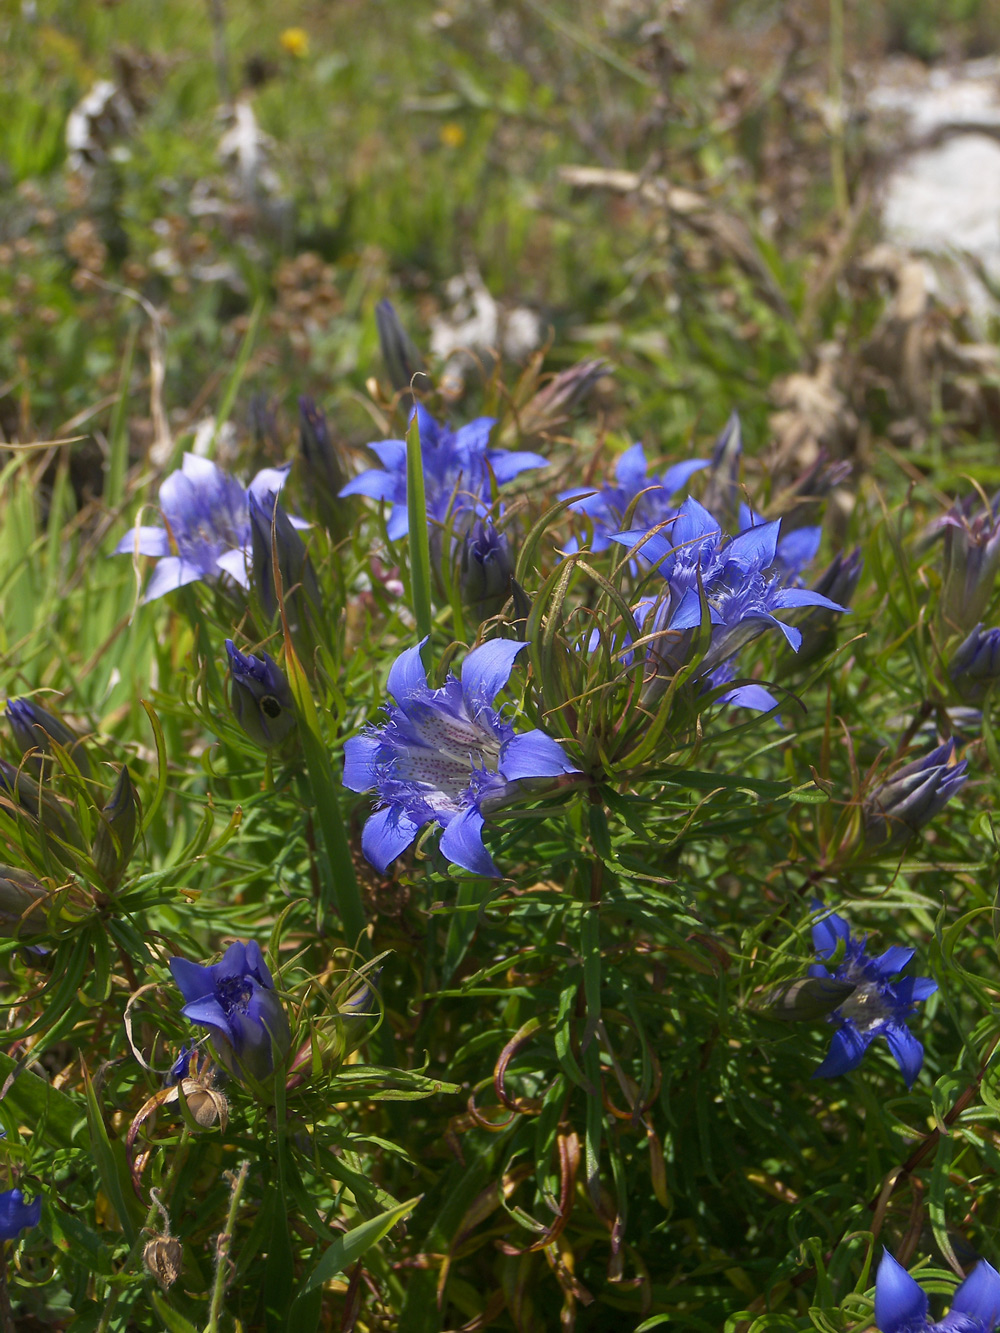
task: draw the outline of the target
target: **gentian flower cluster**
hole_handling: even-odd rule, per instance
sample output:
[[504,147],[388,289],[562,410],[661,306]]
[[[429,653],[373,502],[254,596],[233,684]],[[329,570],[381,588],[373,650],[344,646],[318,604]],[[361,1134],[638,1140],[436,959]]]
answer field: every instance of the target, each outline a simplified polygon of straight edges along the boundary
[[343,784],[354,791],[376,791],[378,806],[363,828],[362,851],[380,872],[411,845],[423,825],[434,821],[442,827],[441,852],[452,862],[478,875],[501,875],[482,842],[485,814],[517,797],[523,782],[578,772],[554,740],[539,730],[520,733],[492,706],[499,691],[507,684],[516,657],[527,645],[495,639],[467,654],[460,679],[449,673],[442,688],[432,689],[427,682],[418,646],[404,651],[392,665],[387,687],[395,702],[386,705],[386,721],[346,741]]
[[[489,417],[478,418],[455,431],[436,421],[420,404],[413,409],[418,419],[428,521],[443,525],[449,514],[456,515],[468,510],[479,513],[490,504],[490,472],[499,486],[509,482],[525,470],[546,466],[547,459],[535,453],[490,449],[488,442],[495,420]],[[406,469],[407,446],[405,440],[389,439],[369,445],[383,466],[362,472],[341,489],[340,496],[363,495],[392,503],[387,529],[390,540],[398,540],[408,533]]]
[[[826,961],[833,959],[842,943],[843,951],[833,973],[820,963],[809,968],[809,976],[853,983],[854,992],[826,1018],[837,1027],[827,1055],[813,1077],[836,1077],[857,1068],[870,1044],[877,1038],[884,1036],[909,1088],[919,1073],[923,1060],[923,1045],[910,1031],[906,1023],[915,1006],[937,991],[937,983],[929,978],[913,976],[892,980],[910,964],[915,949],[896,945],[874,958],[865,950],[865,938],[853,939],[847,921],[835,914],[829,914],[812,927],[813,944],[819,957]],[[822,904],[813,902],[814,910],[822,910]]]
[[[266,468],[257,473],[247,489],[210,460],[191,453],[185,453],[181,469],[166,477],[159,490],[159,503],[165,526],[138,525],[117,544],[115,554],[140,554],[158,559],[143,600],[148,602],[195,581],[215,581],[225,572],[244,588],[249,586],[248,570],[252,562],[250,498],[274,511],[275,497],[285,482],[288,468]],[[291,518],[292,526],[308,527],[303,520]]]
[[38,1225],[41,1217],[42,1200],[40,1195],[31,1201],[26,1203],[21,1189],[14,1188],[0,1193],[0,1241],[14,1240],[24,1229]]
[[[707,605],[711,629],[710,645],[699,670],[714,685],[732,678],[732,670],[718,671],[745,645],[770,627],[779,629],[792,649],[798,651],[802,638],[801,630],[778,619],[777,612],[815,606],[838,612],[846,609],[820,592],[796,586],[791,582],[814,547],[815,534],[807,529],[792,535],[796,540],[782,544],[785,553],[779,557],[780,520],[751,525],[734,537],[727,537],[714,517],[694,498],[689,496],[663,532],[636,529],[614,534],[613,540],[655,562],[667,586],[658,597],[643,599],[636,609],[636,618],[645,634],[655,636],[647,652],[657,678],[672,674],[687,663],[702,616],[702,597]],[[775,699],[759,685],[735,689],[724,697],[728,702],[761,708],[775,707]]]
[[179,957],[169,959],[171,973],[186,1002],[181,1012],[191,1021],[208,1028],[215,1052],[226,1069],[238,1079],[263,1082],[273,1075],[276,1057],[280,1061],[288,1052],[291,1036],[287,1015],[275,990],[272,977],[257,943],[235,941],[219,962],[206,967]]
[[928,1317],[929,1303],[926,1293],[886,1249],[877,1271],[874,1314],[879,1333],[994,1333],[1000,1323],[1000,1274],[985,1260],[980,1260],[955,1292],[949,1313],[939,1322],[931,1322]]

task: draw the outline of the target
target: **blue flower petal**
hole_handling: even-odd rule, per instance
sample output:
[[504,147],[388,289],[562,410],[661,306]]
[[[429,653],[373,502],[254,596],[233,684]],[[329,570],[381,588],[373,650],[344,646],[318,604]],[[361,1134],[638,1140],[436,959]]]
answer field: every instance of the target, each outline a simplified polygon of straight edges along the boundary
[[[485,416],[476,419],[459,428],[454,434],[454,447],[471,455],[481,454],[486,451],[490,434],[496,423],[496,418]],[[437,422],[421,407],[419,411],[421,423],[421,438],[423,442],[426,431],[436,443],[440,429]]]
[[234,1030],[231,1017],[217,998],[213,995],[201,998],[184,1005],[181,1012],[189,1021],[209,1028],[221,1035],[223,1039],[234,1044]]
[[555,777],[580,771],[569,762],[564,752],[557,742],[538,729],[529,732],[516,734],[503,746],[498,769],[501,776],[508,781]]
[[518,476],[521,472],[535,468],[548,467],[548,460],[540,455],[529,452],[490,451],[489,461],[498,485],[502,485]]
[[397,488],[396,479],[388,473],[379,469],[368,469],[346,483],[338,493],[341,498],[356,495],[363,495],[376,500],[391,500],[395,497]]
[[482,840],[483,817],[476,807],[470,807],[450,821],[441,837],[440,848],[448,860],[478,875],[500,878],[500,872],[487,851]]
[[909,963],[916,951],[913,947],[893,946],[873,960],[873,965],[881,978],[887,979],[901,972]]
[[709,466],[708,460],[693,459],[685,461],[672,466],[665,471],[659,479],[667,495],[672,495],[684,486],[693,474]]
[[167,556],[159,560],[152,574],[143,599],[147,603],[190,583],[200,580],[203,576],[203,571],[197,566],[176,556]]
[[770,567],[774,561],[778,535],[780,528],[780,519],[750,527],[735,537],[725,551],[725,558],[729,561],[748,566],[754,565],[764,569]]
[[619,485],[632,494],[642,489],[646,481],[647,461],[642,443],[635,443],[619,457],[615,469],[615,478]]
[[834,1033],[827,1057],[814,1072],[813,1077],[837,1077],[852,1071],[860,1064],[871,1039],[862,1034],[849,1023],[845,1023]]
[[421,657],[421,650],[426,641],[426,636],[418,645],[406,650],[397,657],[390,668],[387,684],[389,692],[397,702],[402,705],[415,696],[419,697],[429,692],[425,670]]
[[387,525],[387,535],[390,541],[398,541],[408,534],[409,526],[409,518],[407,506],[403,504],[394,504]]
[[739,707],[746,707],[760,711],[769,711],[778,706],[778,701],[762,686],[754,684],[736,687],[720,698],[720,702]]
[[885,1248],[877,1273],[874,1313],[877,1326],[881,1333],[902,1333],[906,1330],[918,1329],[926,1320],[928,1309],[928,1298],[919,1285]]
[[902,1072],[908,1089],[912,1086],[922,1067],[924,1052],[922,1044],[903,1023],[887,1025],[883,1030],[890,1049]]
[[0,1241],[13,1240],[26,1228],[37,1225],[41,1216],[42,1200],[40,1194],[31,1203],[25,1203],[21,1189],[14,1188],[0,1193]]
[[794,588],[782,588],[772,594],[770,600],[772,606],[776,609],[787,609],[808,606],[817,606],[844,613],[849,613],[849,609],[835,602],[821,594],[808,589]]
[[246,549],[235,548],[217,557],[216,562],[217,567],[235,580],[243,589],[250,589],[250,570],[252,566],[252,552],[249,544]]
[[670,556],[674,550],[674,542],[666,538],[662,532],[653,533],[645,529],[636,529],[612,534],[611,540],[630,549],[635,549],[648,561],[657,564]]
[[979,1261],[970,1274],[956,1290],[950,1313],[966,1314],[982,1321],[988,1333],[992,1331],[1000,1320],[1000,1274],[984,1259]]
[[126,536],[121,539],[115,548],[114,554],[137,554],[153,557],[164,557],[170,554],[169,538],[165,529],[157,526],[139,525],[132,528]]
[[[404,440],[396,439],[387,439],[382,441],[374,442],[368,446],[376,455],[384,468],[387,472],[401,474],[405,478],[407,450],[407,445]],[[422,446],[425,442],[422,434]]]
[[413,843],[422,825],[414,822],[399,806],[390,806],[374,812],[365,823],[362,833],[362,852],[372,865],[381,873],[404,851]]
[[348,739],[344,747],[344,770],[342,780],[344,786],[355,792],[366,792],[376,785],[375,757],[381,745],[375,736],[363,734]]
[[[812,938],[815,951],[821,958],[831,958],[836,951],[839,940],[847,942],[850,936],[850,928],[848,922],[837,914],[832,913],[812,926]],[[819,902],[814,900],[812,904],[813,910],[821,910],[822,906]]]
[[469,713],[472,717],[485,704],[490,704],[509,679],[515,659],[528,644],[509,640],[490,640],[468,654],[462,666],[461,675],[462,694]]
[[931,978],[921,977],[909,977],[901,980],[895,987],[896,991],[906,1003],[918,1003],[926,1000],[939,989],[937,982]]
[[211,967],[202,966],[180,957],[172,957],[169,961],[169,968],[176,984],[186,1002],[190,1003],[209,995],[214,995],[215,982]]

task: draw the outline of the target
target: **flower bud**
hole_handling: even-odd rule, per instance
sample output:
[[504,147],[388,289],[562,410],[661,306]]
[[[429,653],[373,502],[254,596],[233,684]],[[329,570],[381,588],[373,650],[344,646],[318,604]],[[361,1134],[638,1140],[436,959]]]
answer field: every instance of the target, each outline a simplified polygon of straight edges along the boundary
[[956,691],[964,702],[971,704],[981,703],[990,685],[1000,679],[1000,627],[984,631],[980,623],[969,634],[955,652],[950,663],[949,672]]
[[901,848],[942,809],[967,780],[967,761],[957,761],[954,740],[949,740],[925,756],[901,768],[892,778],[873,789],[863,802],[864,844],[867,850]]
[[231,675],[230,702],[236,721],[251,740],[267,750],[279,745],[294,731],[296,724],[293,696],[285,675],[267,652],[260,658],[238,651],[230,638],[225,643],[229,659]]
[[480,622],[500,613],[511,594],[513,581],[513,570],[506,536],[498,530],[490,518],[475,518],[461,544],[459,555],[459,587],[462,604]]
[[15,742],[24,756],[32,751],[40,752],[39,756],[31,761],[36,772],[41,770],[41,754],[52,754],[52,740],[67,750],[83,776],[89,779],[92,775],[90,762],[81,739],[61,720],[29,699],[9,699],[7,705],[7,716]]
[[253,582],[264,615],[270,622],[278,612],[278,603],[273,555],[276,551],[285,612],[290,630],[297,639],[305,635],[305,642],[296,646],[306,648],[313,629],[315,614],[321,603],[318,583],[304,543],[274,493],[266,493],[263,500],[251,492],[248,497],[252,544]]
[[72,854],[74,848],[82,852],[87,850],[72,804],[61,800],[51,791],[5,760],[0,760],[0,807],[17,816],[27,819],[38,832],[40,843],[62,864],[70,868],[76,868],[76,861]]
[[47,923],[45,913],[34,906],[48,897],[48,891],[44,885],[28,872],[17,868],[0,865],[0,936],[7,938],[24,937],[42,932],[46,929]]
[[774,1020],[786,1022],[815,1021],[823,1018],[841,1005],[856,989],[855,982],[841,981],[829,976],[814,976],[794,980],[778,987],[769,993],[761,1005],[755,1006],[762,1015]]
[[1000,524],[991,510],[983,511],[971,519],[957,505],[942,521],[944,532],[944,571],[939,613],[945,625],[967,632],[980,620],[992,598],[997,571],[1000,566]]
[[123,765],[112,794],[100,813],[100,820],[92,847],[92,856],[99,876],[110,889],[119,883],[131,857],[135,845],[139,804],[127,767]]
[[[864,564],[860,546],[847,553],[838,552],[831,563],[814,584],[812,590],[844,607],[848,607],[857,588]],[[800,661],[807,662],[828,648],[833,629],[839,621],[840,613],[817,606],[809,608],[797,623],[803,637],[799,650]]]
[[737,515],[741,495],[739,481],[742,452],[742,430],[738,414],[734,410],[714,444],[707,479],[707,485],[701,501],[708,511],[730,521]]
[[600,357],[582,361],[557,374],[525,403],[517,412],[516,425],[520,439],[524,441],[557,427],[566,420],[573,407],[587,396],[607,369],[607,364]]
[[340,492],[350,479],[340,453],[331,439],[324,414],[309,397],[303,396],[299,398],[300,432],[300,444],[303,476],[318,514],[325,527],[337,539],[344,537],[349,529],[353,506],[349,500],[340,498]]
[[417,388],[430,387],[419,352],[405,331],[392,304],[385,298],[376,305],[375,313],[377,330],[381,351],[390,382],[396,392],[409,391],[413,385],[414,376],[420,374],[424,383],[417,382]]

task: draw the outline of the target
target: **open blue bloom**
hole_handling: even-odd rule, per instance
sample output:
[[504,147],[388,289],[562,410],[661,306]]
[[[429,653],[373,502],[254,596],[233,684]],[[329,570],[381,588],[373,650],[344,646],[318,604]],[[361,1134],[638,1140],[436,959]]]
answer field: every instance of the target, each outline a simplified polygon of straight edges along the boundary
[[[673,496],[684,487],[694,473],[709,466],[707,460],[689,460],[672,466],[659,476],[647,476],[648,464],[642,443],[636,443],[623,453],[616,464],[614,482],[608,482],[596,492],[590,493],[579,487],[559,493],[559,499],[571,499],[570,511],[590,517],[593,527],[593,536],[589,547],[596,553],[607,548],[624,520],[630,505],[639,497],[633,512],[634,523],[647,530],[674,517],[678,511],[669,504]],[[577,540],[571,539],[564,548],[568,551],[578,549]]]
[[[414,410],[418,418],[428,520],[441,524],[451,511],[452,515],[469,509],[478,512],[490,502],[490,471],[501,486],[528,469],[547,466],[547,460],[538,454],[488,448],[488,440],[496,419],[482,416],[455,431],[437,421],[419,404]],[[342,497],[357,494],[392,503],[387,528],[389,538],[395,541],[408,533],[406,466],[407,442],[392,438],[369,445],[383,466],[366,470],[345,485],[339,493]]]
[[222,1064],[237,1078],[265,1082],[274,1072],[274,1058],[283,1059],[289,1049],[291,1037],[287,1016],[275,989],[272,977],[256,941],[232,943],[219,963],[205,967],[179,957],[169,959],[171,973],[186,1002],[181,1012],[190,1020],[209,1029],[213,1046]]
[[936,816],[967,781],[967,760],[958,761],[954,739],[950,739],[927,754],[896,771],[891,778],[874,788],[863,802],[864,842],[869,851],[880,847],[886,850],[902,847]]
[[362,831],[362,851],[380,873],[413,842],[422,826],[432,821],[442,826],[441,850],[449,860],[478,875],[500,876],[482,841],[484,814],[517,797],[522,782],[577,772],[555,741],[538,729],[520,733],[491,705],[509,678],[515,659],[527,644],[494,639],[467,654],[460,681],[451,673],[437,690],[428,686],[418,646],[404,651],[389,669],[388,688],[396,703],[387,705],[385,722],[346,742],[343,784],[356,792],[375,790],[379,804]]
[[[821,963],[811,966],[808,975],[853,983],[856,990],[827,1017],[837,1027],[827,1055],[813,1077],[836,1077],[857,1068],[871,1042],[884,1036],[909,1088],[918,1075],[923,1061],[923,1045],[907,1028],[907,1019],[914,1009],[937,990],[937,983],[929,978],[911,976],[892,981],[909,964],[916,950],[895,945],[876,957],[870,957],[865,948],[865,938],[853,939],[847,921],[831,913],[812,927],[813,944],[820,959],[831,960],[843,943],[842,959],[831,974]],[[813,902],[814,910],[823,910],[820,902]]]
[[37,1225],[41,1218],[42,1198],[38,1196],[30,1202],[25,1202],[22,1191],[17,1188],[0,1192],[0,1241],[13,1240],[25,1229]]
[[[246,488],[210,460],[191,453],[185,453],[181,468],[166,477],[159,490],[159,503],[166,527],[138,525],[117,544],[115,554],[138,554],[158,558],[144,598],[147,603],[191,582],[216,580],[224,571],[244,587],[249,587],[248,569],[252,560],[249,497],[254,494],[261,502],[282,488],[289,468],[267,468],[260,471]],[[294,526],[309,526],[301,520],[291,519]]]
[[[791,584],[814,541],[814,533],[787,546],[785,559],[779,559],[780,520],[751,525],[734,537],[725,536],[715,518],[696,500],[689,496],[664,532],[633,530],[614,534],[613,540],[655,562],[666,584],[660,596],[641,600],[634,613],[645,635],[653,636],[647,649],[654,680],[671,675],[688,661],[701,622],[703,597],[712,629],[708,650],[701,664],[701,675],[712,684],[722,684],[734,674],[728,670],[714,676],[743,646],[769,628],[778,628],[794,651],[800,648],[801,630],[778,619],[777,612],[805,607],[821,607],[838,612],[846,609],[821,593]],[[755,707],[774,707],[774,700],[761,686],[746,686],[725,697],[730,702]]]
[[926,1293],[886,1249],[877,1271],[874,1316],[879,1333],[994,1333],[1000,1321],[1000,1274],[985,1260],[980,1260],[955,1292],[949,1313],[940,1322],[930,1322],[928,1318],[929,1303]]

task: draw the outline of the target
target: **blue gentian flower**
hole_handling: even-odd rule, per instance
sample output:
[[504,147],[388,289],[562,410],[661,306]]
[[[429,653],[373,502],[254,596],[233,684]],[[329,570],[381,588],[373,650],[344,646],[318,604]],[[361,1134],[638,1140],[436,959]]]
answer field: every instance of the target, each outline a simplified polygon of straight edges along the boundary
[[555,741],[539,730],[520,733],[492,706],[497,694],[507,684],[516,656],[528,645],[495,639],[467,654],[460,681],[450,672],[442,688],[429,688],[418,646],[402,652],[389,671],[388,689],[396,703],[387,704],[385,722],[346,742],[343,784],[356,792],[375,790],[379,805],[366,822],[362,836],[362,851],[380,872],[411,845],[423,825],[434,821],[444,829],[440,850],[452,862],[476,874],[498,877],[500,873],[482,842],[483,815],[517,797],[522,782],[578,772]]
[[[931,978],[909,976],[892,981],[909,964],[916,950],[895,945],[876,957],[870,957],[865,948],[865,938],[853,939],[847,921],[835,914],[829,914],[812,927],[813,944],[820,959],[831,960],[843,943],[841,959],[832,973],[819,963],[809,968],[809,975],[853,983],[856,989],[843,1004],[828,1015],[828,1021],[838,1026],[827,1055],[813,1077],[836,1077],[856,1069],[872,1041],[884,1036],[909,1088],[919,1073],[923,1060],[923,1045],[908,1029],[907,1017],[939,987]],[[822,904],[813,902],[814,910],[822,910]]]
[[[712,630],[709,648],[701,664],[701,676],[721,685],[735,673],[729,670],[713,675],[746,644],[769,628],[776,627],[796,652],[803,638],[799,629],[778,619],[777,612],[815,606],[839,612],[846,609],[819,592],[792,585],[804,557],[813,546],[814,533],[787,545],[785,558],[779,562],[780,520],[750,525],[733,538],[726,536],[713,516],[696,500],[689,496],[663,532],[636,529],[614,534],[613,540],[655,562],[667,586],[658,597],[642,599],[633,612],[645,635],[655,635],[647,651],[654,668],[654,678],[672,674],[687,662],[702,618],[702,596],[706,602]],[[774,707],[774,699],[760,686],[747,686],[724,697],[730,702],[755,707]]]
[[955,1292],[949,1313],[939,1322],[930,1322],[928,1318],[929,1303],[926,1293],[885,1248],[876,1277],[874,1316],[879,1333],[994,1333],[1000,1323],[1000,1274],[985,1260],[980,1260]]
[[864,843],[869,850],[880,848],[887,850],[902,847],[936,816],[967,781],[967,760],[958,761],[953,738],[924,756],[897,770],[891,778],[875,787],[863,801]]
[[[166,527],[138,525],[115,547],[115,554],[129,553],[155,557],[158,561],[144,596],[146,603],[192,582],[217,580],[223,571],[245,588],[249,586],[248,568],[251,562],[251,531],[248,501],[251,494],[263,502],[268,495],[276,494],[283,486],[289,468],[267,468],[260,471],[246,488],[210,460],[191,453],[185,453],[181,469],[170,474],[160,486],[159,503]],[[301,520],[292,519],[293,526],[309,526]]]
[[[619,529],[631,504],[639,497],[633,515],[636,526],[647,530],[674,517],[678,510],[669,504],[673,496],[684,487],[691,476],[708,465],[707,460],[689,460],[672,466],[659,476],[647,476],[648,464],[642,443],[636,443],[623,453],[616,463],[614,483],[609,482],[592,494],[580,487],[560,492],[559,499],[571,499],[570,511],[591,518],[594,533],[589,548],[596,553],[606,549]],[[578,542],[573,538],[566,545],[566,551],[578,550]]]
[[[478,418],[455,431],[437,421],[419,404],[414,410],[418,418],[428,520],[441,524],[450,513],[457,514],[470,509],[477,512],[490,501],[490,471],[500,486],[528,469],[547,466],[547,460],[538,454],[490,449],[487,442],[496,419],[488,417]],[[387,528],[390,540],[398,540],[408,533],[405,439],[389,439],[369,445],[383,466],[364,471],[340,490],[341,497],[358,494],[392,502]]]
[[186,1002],[181,1012],[191,1021],[208,1028],[213,1046],[221,1062],[236,1078],[261,1082],[268,1080],[274,1071],[274,1058],[283,1059],[289,1049],[291,1037],[287,1016],[274,987],[273,979],[256,941],[232,943],[219,963],[205,967],[179,957],[169,959],[171,973]]
[[0,1192],[0,1241],[13,1240],[25,1229],[37,1225],[41,1218],[42,1198],[38,1196],[30,1202],[25,1202],[22,1191],[17,1188]]

